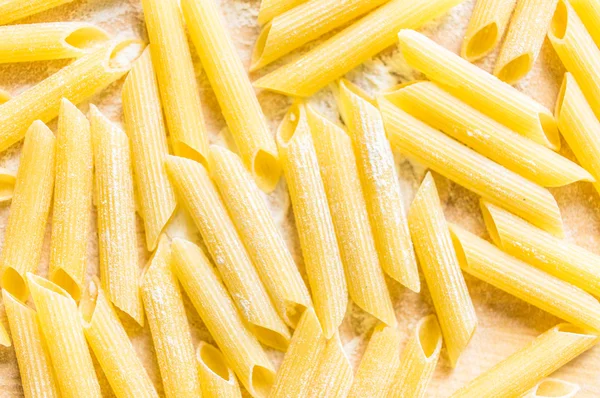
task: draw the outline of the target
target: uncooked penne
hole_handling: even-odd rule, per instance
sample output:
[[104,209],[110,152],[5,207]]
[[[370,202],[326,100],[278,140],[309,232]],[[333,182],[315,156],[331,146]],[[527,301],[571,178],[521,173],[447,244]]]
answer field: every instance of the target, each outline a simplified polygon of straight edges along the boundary
[[452,7],[462,2],[462,0],[416,0],[408,2],[404,0],[392,0],[351,25],[297,59],[279,68],[256,81],[254,86],[296,97],[308,97],[329,83],[345,74],[357,66],[396,42],[396,35],[401,28],[418,28],[426,22],[443,14]]
[[46,226],[51,204],[55,173],[55,137],[51,130],[43,123],[39,121],[35,121],[28,130],[23,148],[14,191],[4,238],[4,242],[0,257],[0,271],[2,287],[8,290],[17,300],[26,301],[28,297],[28,291],[25,277],[28,272],[37,272],[41,256]]
[[181,4],[184,16],[193,42],[201,59],[203,67],[217,98],[223,115],[242,159],[260,187],[266,191],[272,191],[276,186],[281,174],[276,145],[251,83],[235,47],[223,22],[220,10],[214,0],[182,0]]
[[263,25],[271,20],[275,17],[305,2],[307,0],[261,0],[259,12],[258,17],[258,24]]
[[391,147],[386,135],[381,115],[374,101],[362,90],[348,81],[341,80],[339,86],[338,107],[351,137],[362,187],[381,266],[388,275],[415,292],[420,292],[420,283],[415,255],[405,214],[405,210]]
[[44,336],[53,367],[56,373],[56,378],[61,395],[66,398],[89,397],[102,397],[101,392],[89,350],[85,338],[76,303],[68,293],[57,285],[39,276],[29,273],[27,275],[28,284],[37,312],[39,324]]
[[326,119],[309,106],[305,108],[323,183],[344,268],[350,298],[362,309],[387,325],[395,326],[397,322],[382,268],[379,264],[377,252],[372,234],[368,215],[359,177],[351,140],[343,129]]
[[6,327],[1,323],[0,324],[0,345],[4,347],[10,347],[12,344],[11,339],[9,335]]
[[569,324],[559,324],[536,338],[533,342],[513,354],[476,378],[452,395],[452,398],[465,398],[469,397],[478,398],[484,397],[489,398],[517,397],[531,389],[542,379],[590,348],[598,342],[598,336]]
[[0,0],[0,25],[4,25],[12,22],[64,4],[72,2],[74,0]]
[[306,396],[309,398],[332,397],[347,397],[352,386],[353,382],[353,369],[345,353],[338,332],[333,337],[329,339],[316,365],[316,369],[308,391]]
[[424,165],[485,198],[492,203],[507,209],[541,228],[559,237],[563,236],[562,218],[556,201],[550,192],[486,158],[467,147],[462,145],[396,107],[384,98],[378,102],[392,147],[405,154],[414,158]]
[[521,398],[570,398],[575,397],[580,390],[580,386],[577,384],[554,378],[546,378],[537,383],[535,387],[523,396]]
[[427,173],[411,205],[408,216],[409,226],[419,262],[427,283],[440,324],[451,365],[455,367],[461,354],[466,348],[475,332],[478,322],[474,307],[461,271],[435,184],[431,173]]
[[83,101],[124,75],[129,69],[131,62],[139,56],[140,42],[136,40],[126,40],[110,43],[68,65],[49,77],[0,106],[0,152],[23,139],[28,127],[37,119],[48,122],[58,116],[61,101],[63,97],[75,104]]
[[319,169],[319,165],[312,138],[305,107],[303,104],[294,104],[287,113],[277,132],[277,142],[283,169],[291,199],[302,252],[309,282],[312,292],[315,311],[323,329],[326,338],[331,338],[337,330],[343,319],[347,305],[347,289],[341,257],[324,186]]
[[252,333],[237,309],[215,270],[206,257],[201,248],[190,242],[182,239],[176,238],[171,245],[173,258],[173,266],[178,278],[198,313],[224,355],[227,363],[234,371],[244,386],[253,397],[265,398],[269,395],[275,376],[275,371],[257,339]]
[[175,195],[165,169],[164,162],[168,152],[168,146],[157,83],[150,53],[150,49],[146,49],[139,59],[135,62],[123,85],[122,93],[123,111],[127,133],[130,139],[135,183],[139,197],[144,224],[147,249],[151,251],[155,249],[160,235],[175,211],[176,203]]
[[308,290],[288,249],[272,218],[260,191],[238,156],[225,148],[212,145],[209,150],[211,175],[220,192],[221,196],[226,207],[245,247],[279,314],[290,327],[295,328],[299,320],[306,308],[312,307],[312,302]]
[[13,198],[15,185],[16,181],[16,172],[4,168],[0,168],[0,203],[4,203],[9,201]]
[[225,397],[234,398],[242,396],[237,379],[233,371],[229,367],[222,353],[215,347],[202,341],[198,347],[196,356],[199,366],[200,379],[202,390],[202,396],[206,398],[218,398]]
[[569,0],[570,3],[579,16],[598,47],[600,48],[600,3],[596,0]]
[[476,110],[431,82],[419,82],[412,84],[404,85],[388,94],[386,98],[405,111],[436,129],[441,131],[508,169],[542,186],[555,187],[566,185],[580,180],[593,181],[594,179],[585,169],[547,148],[520,135],[491,118]]
[[399,36],[401,52],[409,65],[423,73],[430,79],[441,85],[443,89],[485,114],[520,134],[552,149],[558,149],[560,145],[559,133],[552,113],[545,107],[516,89],[446,49],[420,33],[410,30],[400,30]]
[[260,341],[274,348],[285,351],[289,343],[290,335],[289,331],[277,313],[257,272],[252,263],[219,195],[206,170],[200,163],[182,157],[168,156],[166,163],[167,171],[180,201],[189,212],[197,227],[222,277],[238,308]]

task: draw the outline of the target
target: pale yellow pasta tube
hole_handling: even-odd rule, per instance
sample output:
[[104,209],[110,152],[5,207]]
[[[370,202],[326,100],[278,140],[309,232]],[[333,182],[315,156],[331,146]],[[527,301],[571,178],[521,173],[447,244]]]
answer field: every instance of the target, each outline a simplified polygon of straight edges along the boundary
[[142,0],[145,21],[150,43],[152,58],[158,81],[163,108],[173,150],[176,155],[187,157],[206,164],[207,156],[207,139],[198,86],[181,14],[177,1],[167,0]]
[[374,102],[360,89],[348,81],[342,80],[339,85],[338,105],[352,141],[364,196],[368,211],[381,266],[388,275],[415,292],[420,292],[420,283],[415,255],[405,214],[405,210],[391,147],[386,135],[381,115]]
[[404,57],[410,66],[425,74],[428,78],[439,84],[450,93],[468,104],[520,134],[552,149],[558,149],[560,145],[559,135],[555,120],[551,112],[545,107],[506,83],[456,55],[420,33],[410,30],[401,30],[399,34],[400,48]]
[[477,327],[478,320],[452,244],[452,240],[433,178],[431,174],[427,173],[410,207],[408,218],[410,228],[417,255],[431,295],[440,323],[452,367],[456,366],[460,356],[468,345]]
[[593,181],[594,179],[586,170],[555,152],[522,136],[471,107],[431,82],[420,82],[403,86],[387,95],[386,98],[405,111],[436,129],[440,130],[499,164],[542,186],[556,187],[566,185],[580,180]]
[[517,0],[477,0],[472,14],[462,43],[461,52],[461,56],[471,62],[473,62],[487,55],[495,48],[502,38],[511,16]]
[[7,329],[4,325],[0,323],[0,345],[6,347],[10,347],[12,344],[11,339],[8,333]]
[[279,68],[256,81],[255,86],[292,96],[307,97],[396,42],[396,33],[403,28],[417,28],[430,20],[443,14],[452,7],[462,2],[462,0],[416,0],[412,1],[398,0],[393,0],[372,12],[297,59]]
[[580,390],[580,386],[577,384],[554,378],[546,378],[537,383],[535,387],[523,396],[521,398],[570,398],[575,397]]
[[0,271],[2,287],[8,290],[20,301],[26,301],[28,296],[25,278],[27,272],[37,272],[41,256],[46,226],[50,208],[54,183],[55,171],[55,138],[53,134],[44,123],[37,121],[32,124],[27,133],[23,148],[12,201],[5,233],[3,246],[0,256]]
[[305,309],[313,306],[308,290],[286,245],[273,220],[260,191],[238,156],[223,147],[211,146],[209,150],[211,161],[210,165],[211,175],[220,192],[221,197],[242,240],[279,314],[286,323],[294,329]]
[[353,372],[352,367],[345,353],[338,332],[332,338],[328,340],[324,350],[321,354],[312,380],[306,396],[310,398],[331,397],[347,397],[352,386],[353,382]]
[[461,268],[468,273],[551,314],[584,328],[600,331],[600,304],[597,299],[580,289],[551,275],[537,269],[505,253],[490,243],[455,225],[451,225],[450,230]]
[[163,235],[159,241],[157,248],[147,265],[142,275],[140,288],[146,314],[151,333],[166,396],[170,398],[185,397],[201,397],[201,389],[197,364],[194,355],[194,351],[191,334],[178,281],[172,269],[172,255],[168,239]]
[[65,290],[54,283],[28,272],[27,276],[29,288],[37,311],[39,324],[47,344],[49,355],[56,374],[56,378],[62,397],[68,398],[89,397],[102,397],[101,392],[92,361],[86,342],[76,303]]
[[304,104],[294,104],[287,113],[277,132],[277,140],[282,164],[291,199],[302,252],[312,294],[316,313],[327,339],[332,337],[343,320],[347,305],[347,289],[342,262],[324,186],[319,170],[319,165],[312,138]]
[[399,368],[387,392],[386,398],[420,398],[424,397],[428,385],[432,377],[439,358],[442,345],[442,337],[441,330],[435,315],[430,315],[421,319],[417,324],[413,333],[406,344],[401,355],[401,359]]
[[168,153],[168,148],[165,125],[163,119],[156,77],[152,63],[150,49],[146,49],[142,55],[134,64],[124,83],[122,92],[123,110],[127,133],[131,142],[133,166],[135,183],[139,196],[145,229],[147,249],[151,251],[155,249],[160,235],[168,221],[173,215],[176,205],[175,195],[165,170],[164,161]]
[[536,338],[533,342],[513,354],[476,378],[452,395],[452,398],[472,397],[500,398],[518,396],[525,393],[543,378],[561,367],[597,343],[599,339],[597,335],[589,334],[584,330],[569,324],[559,324]]
[[197,311],[225,357],[228,365],[232,368],[246,389],[255,397],[267,397],[272,386],[275,375],[275,371],[258,341],[242,318],[215,270],[200,248],[191,242],[177,238],[172,242],[173,266],[178,278]]
[[266,191],[273,191],[281,175],[281,168],[279,164],[277,150],[273,137],[242,62],[223,22],[220,10],[214,0],[182,0],[181,4],[191,37],[200,57],[205,72],[215,93],[224,117],[238,149],[241,157],[260,187]]
[[393,326],[397,324],[393,307],[386,283],[383,271],[380,267],[361,186],[351,140],[344,130],[314,111],[310,106],[306,106],[306,112],[325,190],[343,264],[350,298],[361,308],[387,325]]
[[241,397],[241,393],[236,376],[233,371],[229,368],[223,355],[218,349],[211,345],[204,342],[200,342],[196,355],[199,366],[200,379],[202,390],[202,396],[206,398],[216,398],[227,397],[232,398]]
[[537,226],[550,232],[562,238],[563,229],[560,211],[554,198],[548,191],[484,157],[467,147],[462,145],[399,109],[385,99],[380,99],[379,104],[391,145],[401,152],[414,158],[426,166],[485,198],[485,199],[518,215]]
[[131,62],[140,54],[140,41],[126,40],[108,44],[61,69],[56,73],[0,106],[0,151],[4,150],[23,138],[27,129],[35,120],[50,121],[58,115],[61,102],[63,97],[76,104],[88,98],[125,74],[129,69]]
[[157,393],[125,330],[121,324],[118,315],[96,281],[92,281],[89,285],[87,290],[80,303],[79,309],[87,341],[108,380],[113,392],[120,398],[159,398]]
[[596,0],[570,0],[570,3],[577,13],[586,27],[586,28],[594,40],[597,46],[600,48],[600,3]]
[[259,12],[258,17],[258,22],[261,26],[266,23],[275,17],[305,2],[307,0],[261,0]]
[[166,163],[167,171],[180,201],[189,212],[199,230],[208,249],[220,273],[238,308],[260,341],[284,352],[289,343],[290,334],[285,324],[278,315],[257,272],[252,263],[219,195],[206,170],[200,163],[182,157],[168,156]]
[[0,25],[4,25],[12,22],[64,4],[69,3],[74,0],[0,0]]
[[16,181],[16,173],[10,170],[4,168],[0,168],[0,203],[4,203],[11,200],[14,194],[14,190]]

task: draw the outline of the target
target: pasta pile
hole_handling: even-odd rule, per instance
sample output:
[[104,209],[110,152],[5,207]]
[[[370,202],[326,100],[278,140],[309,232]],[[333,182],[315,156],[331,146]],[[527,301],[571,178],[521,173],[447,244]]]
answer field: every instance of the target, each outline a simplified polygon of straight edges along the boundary
[[[0,0],[0,63],[78,58],[14,98],[0,91],[0,151],[24,140],[17,174],[0,168],[0,202],[11,202],[0,260],[0,282],[9,331],[0,322],[0,345],[14,347],[25,397],[99,397],[103,395],[94,357],[116,397],[302,397],[424,397],[441,356],[453,369],[469,349],[480,321],[464,277],[464,272],[563,320],[453,393],[451,397],[573,397],[581,386],[547,376],[600,342],[600,256],[566,241],[561,211],[549,188],[590,181],[600,193],[600,0],[477,0],[459,56],[415,30],[463,1],[457,0],[262,0],[257,20],[262,27],[248,68],[255,72],[337,28],[336,33],[252,82],[214,0],[141,0],[149,42],[113,39],[102,29],[83,21],[7,25],[70,0]],[[491,242],[447,220],[434,175],[428,171],[409,207],[399,183],[393,149],[479,196],[481,212]],[[343,75],[397,42],[406,63],[428,79],[394,86],[372,97]],[[567,70],[554,113],[511,85],[531,71],[546,35]],[[199,57],[236,148],[210,145],[188,35]],[[289,194],[306,277],[301,272],[264,198],[277,187],[282,176]],[[356,369],[347,355],[340,332],[350,301],[377,321]],[[401,333],[388,283],[397,283],[430,299],[436,312],[417,320],[408,335]],[[125,75],[122,91],[124,131],[109,119],[93,104],[86,116],[77,106]],[[148,327],[160,373],[160,386],[155,385],[124,326]],[[293,102],[273,136],[254,87],[293,97]],[[325,87],[333,92],[341,121],[328,119],[308,98]],[[87,277],[89,224],[96,218],[100,277]],[[189,323],[186,295],[216,345],[204,341],[195,346]],[[168,232],[179,208],[189,215],[199,235],[174,236]],[[494,51],[507,30],[492,75],[471,63]],[[46,225],[51,217],[49,274],[39,275]],[[136,214],[142,219],[145,247],[152,257],[140,271]],[[580,164],[558,154],[562,135]],[[279,350],[284,360],[277,370],[270,351]],[[58,118],[56,134],[45,124]]]

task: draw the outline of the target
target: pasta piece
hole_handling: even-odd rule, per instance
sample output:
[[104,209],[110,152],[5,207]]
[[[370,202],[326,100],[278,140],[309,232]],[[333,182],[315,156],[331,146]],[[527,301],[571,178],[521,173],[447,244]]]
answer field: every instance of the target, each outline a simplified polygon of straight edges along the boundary
[[385,99],[380,99],[379,104],[391,145],[401,152],[414,158],[426,166],[481,196],[487,200],[512,212],[539,227],[559,237],[563,237],[563,227],[559,208],[553,196],[546,190],[480,155],[404,112]]
[[54,183],[55,145],[55,138],[53,134],[44,123],[37,121],[32,124],[27,133],[23,148],[12,201],[5,233],[3,248],[0,254],[0,271],[2,287],[10,291],[17,300],[26,301],[29,296],[25,278],[27,272],[37,272],[42,252],[45,231],[50,208]]
[[462,353],[468,345],[477,328],[478,320],[465,282],[458,263],[457,255],[452,244],[452,240],[433,178],[431,174],[427,173],[411,205],[408,217],[409,225],[418,258],[430,292],[439,320],[451,365],[455,367]]
[[129,69],[130,64],[139,54],[140,42],[135,40],[126,40],[106,45],[61,69],[56,73],[0,106],[0,152],[23,139],[26,131],[33,122],[39,119],[44,122],[49,122],[58,115],[62,98],[66,98],[74,104],[81,102],[98,92],[125,74]]
[[200,397],[201,389],[197,364],[195,359],[191,333],[189,327],[183,303],[183,299],[177,279],[171,267],[172,255],[168,239],[163,236],[159,240],[157,248],[144,270],[142,275],[140,288],[156,354],[166,397]]
[[256,81],[254,86],[296,97],[307,97],[396,42],[396,33],[403,28],[418,28],[426,22],[443,14],[452,7],[462,2],[462,0],[416,0],[408,2],[404,0],[393,0],[367,15],[295,60],[279,68]]
[[14,346],[21,378],[21,383],[25,397],[29,398],[46,397],[50,398],[59,397],[58,385],[49,354],[48,347],[41,330],[37,313],[31,308],[4,288],[2,292],[3,301],[15,347]]
[[432,127],[441,131],[512,171],[540,185],[554,187],[566,185],[580,180],[593,181],[594,179],[586,170],[555,152],[518,134],[466,104],[431,82],[421,82],[403,86],[385,97],[402,109],[418,119],[422,120]]
[[4,325],[0,323],[0,345],[6,347],[10,347],[12,344],[10,337]]
[[0,25],[4,25],[12,22],[64,4],[72,2],[74,0],[0,0]]
[[442,336],[440,328],[435,315],[430,315],[423,318],[418,322],[414,332],[409,339],[401,355],[400,365],[387,393],[387,398],[420,398],[424,397],[428,385],[432,377],[439,358],[442,345]]
[[49,23],[26,24],[5,26],[0,26],[0,35],[3,39],[0,43],[0,63],[26,62],[70,58],[77,58],[90,53],[109,38],[108,33],[92,24],[76,22],[55,22]]
[[277,229],[260,191],[243,165],[240,158],[225,148],[212,145],[209,150],[211,162],[210,167],[212,177],[220,192],[224,203],[239,234],[280,316],[290,327],[295,328],[299,320],[306,308],[312,307],[311,299],[307,288],[285,243]]
[[308,392],[306,396],[310,398],[331,397],[347,397],[353,383],[353,371],[349,361],[344,352],[339,335],[336,333],[332,338],[328,340],[324,350],[321,354]]
[[12,98],[12,97],[9,92],[5,91],[7,90],[0,89],[0,105],[3,104]]
[[159,398],[157,393],[125,330],[121,324],[118,315],[101,289],[98,282],[92,281],[89,285],[79,307],[85,334],[88,343],[106,376],[113,391],[117,397],[154,397]]
[[52,364],[56,373],[56,378],[62,397],[66,398],[89,397],[102,397],[101,392],[92,361],[91,355],[87,347],[82,325],[78,315],[77,304],[64,289],[46,279],[27,272],[28,285],[37,311],[40,328],[43,332],[44,338]]
[[338,105],[352,141],[357,162],[357,166],[374,236],[375,242],[382,268],[391,277],[415,292],[420,292],[420,283],[415,255],[405,214],[404,205],[390,145],[387,139],[381,115],[374,102],[360,89],[348,81],[342,80],[339,85]]
[[537,383],[535,387],[523,396],[522,398],[571,398],[576,396],[580,389],[579,385],[554,378],[546,378]]
[[271,20],[275,17],[305,2],[307,0],[261,0],[259,12],[258,17],[258,24],[263,25]]
[[254,48],[252,55],[250,70],[254,71],[267,65],[307,43],[316,39],[328,32],[349,22],[386,2],[388,0],[373,0],[369,1],[351,0],[341,3],[337,0],[310,0],[276,17],[262,28]]
[[233,369],[244,386],[253,397],[267,397],[272,386],[275,375],[275,371],[257,339],[252,333],[236,308],[232,300],[216,272],[200,248],[192,243],[182,239],[177,238],[172,242],[173,265],[178,278],[210,333],[223,353],[229,366]]
[[471,106],[520,134],[552,149],[558,149],[560,145],[560,140],[556,122],[551,112],[546,108],[521,92],[474,65],[454,54],[420,33],[410,30],[403,30],[398,34],[400,41],[400,48],[405,59],[408,64],[426,75],[431,80],[441,85],[442,88]]
[[4,168],[0,168],[0,203],[4,203],[11,200],[14,194],[14,190],[16,181],[16,173],[10,170]]
[[235,47],[222,21],[221,12],[214,0],[181,0],[182,8],[192,40],[202,61],[203,67],[213,88],[223,114],[241,157],[260,187],[266,191],[272,191],[276,186],[281,174],[276,145],[247,74]]
[[502,38],[511,16],[517,0],[477,0],[472,14],[462,43],[461,52],[461,56],[471,62],[476,61],[484,57],[494,50]]
[[351,140],[345,131],[314,111],[309,105],[305,107],[324,186],[345,272],[350,297],[358,306],[387,325],[395,326],[397,322],[383,272],[380,266],[371,230],[366,206],[361,187]]
[[470,233],[455,225],[451,225],[450,230],[461,268],[466,272],[553,315],[584,328],[600,331],[600,304],[597,299],[578,288],[533,267],[503,252],[490,243]]
[[451,398],[466,397],[480,398],[481,397],[498,398],[523,394],[533,387],[543,378],[561,367],[597,343],[598,337],[572,325],[563,323],[556,326],[539,336],[531,343],[513,354],[489,370],[480,375],[465,386],[453,394]]
[[277,313],[246,251],[221,199],[206,170],[201,164],[192,160],[168,155],[166,163],[168,174],[181,202],[191,215],[226,285],[243,317],[250,325],[253,331],[261,342],[274,348],[285,351],[289,343],[290,335],[289,331]]
[[347,305],[347,288],[339,249],[323,183],[319,171],[319,167],[304,104],[294,104],[287,113],[277,132],[277,142],[284,173],[292,203],[295,220],[305,265],[312,293],[315,310],[327,339],[331,338],[337,330],[343,319]]
[[575,10],[598,47],[600,48],[600,3],[596,0],[570,0],[569,2]]
[[200,381],[202,388],[202,396],[206,398],[215,398],[228,397],[233,398],[242,396],[236,377],[232,370],[229,368],[223,355],[218,349],[211,345],[201,341],[197,351],[196,357],[199,364]]
[[155,249],[159,238],[167,223],[174,213],[176,205],[176,198],[165,169],[164,162],[168,152],[168,146],[161,108],[157,83],[149,49],[146,49],[139,59],[134,64],[124,83],[122,92],[123,110],[127,133],[131,142],[134,178],[138,193],[144,222],[147,249],[151,251]]
[[198,86],[181,14],[177,2],[172,0],[142,0],[145,21],[150,43],[152,59],[154,65],[167,126],[170,134],[170,138],[174,153],[206,164],[208,146]]

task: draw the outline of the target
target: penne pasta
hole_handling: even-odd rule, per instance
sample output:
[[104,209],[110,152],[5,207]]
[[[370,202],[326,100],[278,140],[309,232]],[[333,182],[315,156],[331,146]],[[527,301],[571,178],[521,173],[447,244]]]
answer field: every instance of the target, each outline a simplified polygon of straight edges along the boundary
[[521,398],[571,398],[576,396],[580,389],[578,384],[568,382],[560,379],[552,378],[546,378],[537,383],[535,387],[523,396]]
[[353,370],[342,346],[339,334],[336,333],[332,338],[328,340],[324,350],[321,354],[309,389],[306,396],[310,398],[331,397],[347,397],[353,383]]
[[168,173],[180,201],[189,212],[202,236],[203,240],[239,310],[250,325],[253,332],[261,342],[274,348],[285,351],[289,343],[290,334],[284,323],[278,315],[251,261],[219,195],[206,170],[201,164],[192,160],[168,155],[166,163]]
[[476,378],[452,395],[452,398],[467,397],[479,398],[481,397],[498,398],[510,396],[519,396],[535,386],[541,379],[558,369],[597,343],[599,337],[569,324],[559,324],[536,338],[533,342],[513,354]]
[[518,134],[466,104],[431,82],[419,82],[402,86],[386,96],[388,100],[418,119],[424,121],[432,127],[441,131],[508,169],[542,186],[556,187],[566,185],[580,180],[593,181],[594,179],[586,170],[555,152]]
[[598,47],[600,48],[600,3],[595,0],[569,0],[570,3],[579,16]]
[[175,195],[166,173],[164,162],[168,152],[168,146],[165,125],[163,119],[156,77],[152,63],[150,49],[146,49],[142,55],[134,64],[124,83],[122,93],[123,111],[127,134],[131,142],[131,147],[135,185],[137,189],[144,223],[147,249],[151,251],[155,249],[160,235],[175,211],[176,203]]
[[307,0],[261,0],[259,12],[258,17],[258,24],[263,25],[271,20],[275,17],[305,2]]
[[418,0],[407,2],[403,0],[392,0],[346,28],[297,59],[279,68],[256,81],[254,86],[296,97],[307,97],[396,42],[396,33],[403,28],[418,28],[426,22],[443,14],[452,7],[462,2],[462,0]]
[[86,344],[83,328],[79,317],[76,303],[63,288],[41,277],[27,272],[28,285],[37,311],[40,328],[43,332],[44,338],[52,364],[56,373],[56,380],[62,397],[68,398],[87,397],[102,397],[101,392],[94,368],[91,355]]
[[7,329],[4,325],[0,323],[0,346],[6,347],[10,347],[12,344],[11,339],[7,331]]
[[0,168],[0,203],[4,203],[10,201],[14,194],[14,189],[16,181],[16,173],[10,170],[4,168]]
[[178,278],[210,333],[225,356],[227,364],[233,369],[244,386],[253,397],[268,397],[275,377],[275,371],[258,341],[242,318],[215,270],[199,247],[188,241],[177,238],[172,242],[173,266]]
[[462,353],[467,347],[477,327],[478,321],[470,296],[459,265],[443,210],[432,175],[427,173],[410,207],[408,218],[409,226],[419,262],[427,283],[440,324],[451,365],[455,367]]
[[324,186],[319,170],[319,165],[312,138],[305,107],[303,104],[294,104],[287,113],[277,132],[277,142],[283,169],[291,199],[298,234],[316,313],[327,339],[331,338],[337,330],[343,319],[347,305],[347,289],[341,257]]
[[220,192],[223,201],[246,249],[279,314],[289,327],[295,328],[299,320],[306,308],[312,307],[311,299],[307,288],[288,249],[273,220],[259,189],[248,172],[244,167],[240,158],[225,148],[212,145],[209,150],[211,161],[210,165],[211,175]]
[[225,119],[241,157],[260,187],[266,191],[272,191],[276,186],[281,174],[276,145],[253,88],[228,32],[223,23],[220,10],[213,0],[181,0],[182,8],[192,40],[202,61],[203,67],[213,88]]
[[344,130],[317,113],[310,106],[306,106],[306,113],[324,186],[343,265],[344,265],[347,284],[350,297],[358,306],[387,325],[394,326],[397,322],[383,272],[379,265],[377,251],[374,243],[365,202],[362,191],[351,140]]
[[23,148],[12,201],[5,232],[3,246],[0,256],[0,271],[2,287],[7,290],[18,300],[25,302],[29,296],[25,277],[28,272],[37,272],[42,252],[47,220],[49,214],[54,183],[55,149],[55,138],[52,132],[43,122],[35,121],[28,130]]
[[197,350],[196,356],[199,366],[200,381],[202,388],[202,396],[208,398],[216,398],[227,397],[234,398],[242,396],[236,377],[233,371],[229,368],[223,355],[218,349],[211,345],[201,341]]
[[414,158],[424,165],[481,196],[487,200],[512,212],[539,227],[561,238],[563,234],[562,221],[559,208],[553,196],[546,190],[480,155],[404,112],[382,97],[379,103],[385,125],[392,147]]
[[0,0],[0,25],[5,25],[12,22],[64,4],[72,2],[74,0]]
[[473,65],[419,33],[411,30],[403,30],[399,32],[400,48],[406,61],[412,67],[423,73],[431,80],[439,84],[442,88],[471,106],[518,133],[538,143],[553,149],[558,149],[560,145],[560,139],[555,119],[549,110],[523,93],[498,79],[494,76]]

